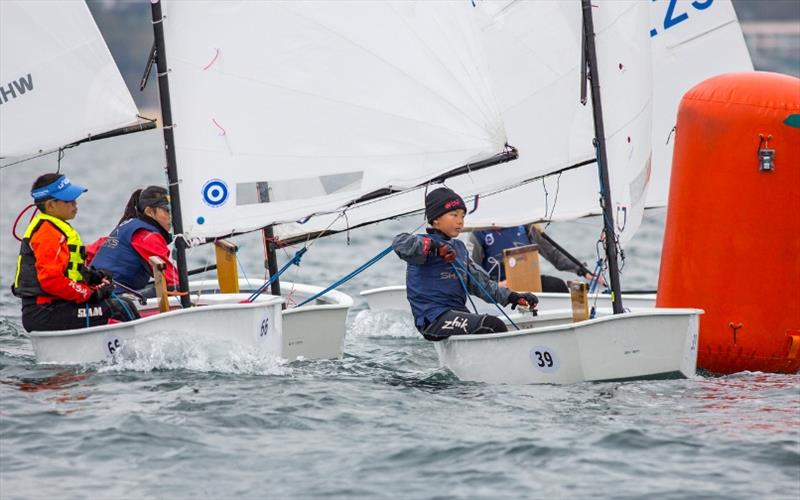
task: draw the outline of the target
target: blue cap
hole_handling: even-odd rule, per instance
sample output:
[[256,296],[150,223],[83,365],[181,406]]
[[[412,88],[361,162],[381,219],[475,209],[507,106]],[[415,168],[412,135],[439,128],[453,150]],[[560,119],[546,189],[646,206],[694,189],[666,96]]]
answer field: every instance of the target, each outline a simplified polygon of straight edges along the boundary
[[30,193],[35,202],[41,202],[51,198],[63,201],[72,201],[76,199],[83,193],[88,190],[81,186],[72,184],[66,176],[62,175],[53,182],[46,186],[34,190]]

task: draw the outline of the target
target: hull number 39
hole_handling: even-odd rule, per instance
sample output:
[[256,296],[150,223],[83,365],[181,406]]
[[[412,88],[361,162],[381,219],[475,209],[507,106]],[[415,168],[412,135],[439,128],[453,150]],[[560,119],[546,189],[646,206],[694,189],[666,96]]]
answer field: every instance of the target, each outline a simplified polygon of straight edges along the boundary
[[538,370],[545,373],[554,373],[558,371],[560,366],[560,361],[556,351],[546,346],[535,346],[530,349],[529,354],[530,360],[534,367]]

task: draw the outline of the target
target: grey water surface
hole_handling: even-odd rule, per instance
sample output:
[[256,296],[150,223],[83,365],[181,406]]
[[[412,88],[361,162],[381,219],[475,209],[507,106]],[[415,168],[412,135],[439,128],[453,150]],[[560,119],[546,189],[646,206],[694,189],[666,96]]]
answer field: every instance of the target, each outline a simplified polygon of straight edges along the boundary
[[[439,367],[434,348],[416,334],[408,316],[368,311],[357,293],[366,288],[402,283],[404,265],[392,254],[341,289],[357,301],[348,318],[344,359],[288,363],[243,352],[219,360],[200,350],[170,345],[151,357],[109,366],[64,367],[36,365],[31,345],[20,325],[19,302],[9,292],[19,245],[11,236],[11,226],[19,210],[27,204],[30,184],[37,175],[56,169],[56,158],[51,156],[0,170],[0,493],[1,499],[58,498],[609,498],[800,498],[800,380],[797,375],[742,373],[720,378],[698,377],[691,380],[539,386],[507,386],[462,382]],[[75,182],[87,186],[74,225],[88,243],[113,228],[132,189],[164,180],[160,130],[68,149],[61,168]],[[418,227],[419,217],[380,224],[343,235],[319,240],[286,279],[317,284],[329,284],[386,247],[394,234]],[[626,249],[622,288],[656,289],[664,212],[649,213],[636,239]],[[550,235],[592,265],[601,222],[592,218],[548,227]],[[253,281],[263,278],[263,252],[258,236],[239,238],[241,266]],[[202,265],[213,258],[208,247],[191,251],[191,266]]]

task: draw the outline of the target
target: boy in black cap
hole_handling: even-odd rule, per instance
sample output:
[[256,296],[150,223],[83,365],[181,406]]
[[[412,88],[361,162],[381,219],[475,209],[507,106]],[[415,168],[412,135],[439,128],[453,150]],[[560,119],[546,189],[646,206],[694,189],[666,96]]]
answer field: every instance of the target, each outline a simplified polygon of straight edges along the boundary
[[[539,300],[532,293],[518,293],[497,285],[482,268],[472,261],[463,242],[457,239],[463,227],[466,206],[462,198],[449,188],[439,188],[426,195],[425,206],[426,218],[430,225],[425,235],[398,234],[392,243],[395,253],[408,264],[406,278],[407,295],[415,321],[415,325],[426,339],[434,341],[441,340],[455,334],[473,334],[502,332],[507,331],[505,324],[495,316],[469,313],[466,307],[466,296],[464,285],[471,294],[484,298],[481,287],[490,293],[499,304],[504,305],[535,307]],[[460,267],[468,268],[468,275]],[[461,266],[451,265],[457,261]]]

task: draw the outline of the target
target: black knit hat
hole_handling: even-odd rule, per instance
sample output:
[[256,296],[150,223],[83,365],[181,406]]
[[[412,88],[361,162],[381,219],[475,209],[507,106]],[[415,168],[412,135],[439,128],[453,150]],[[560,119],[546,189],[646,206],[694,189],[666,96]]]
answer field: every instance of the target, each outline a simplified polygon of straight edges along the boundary
[[429,224],[435,219],[448,212],[459,209],[466,211],[466,206],[464,201],[460,196],[450,189],[442,187],[434,190],[428,193],[425,200],[425,214]]

